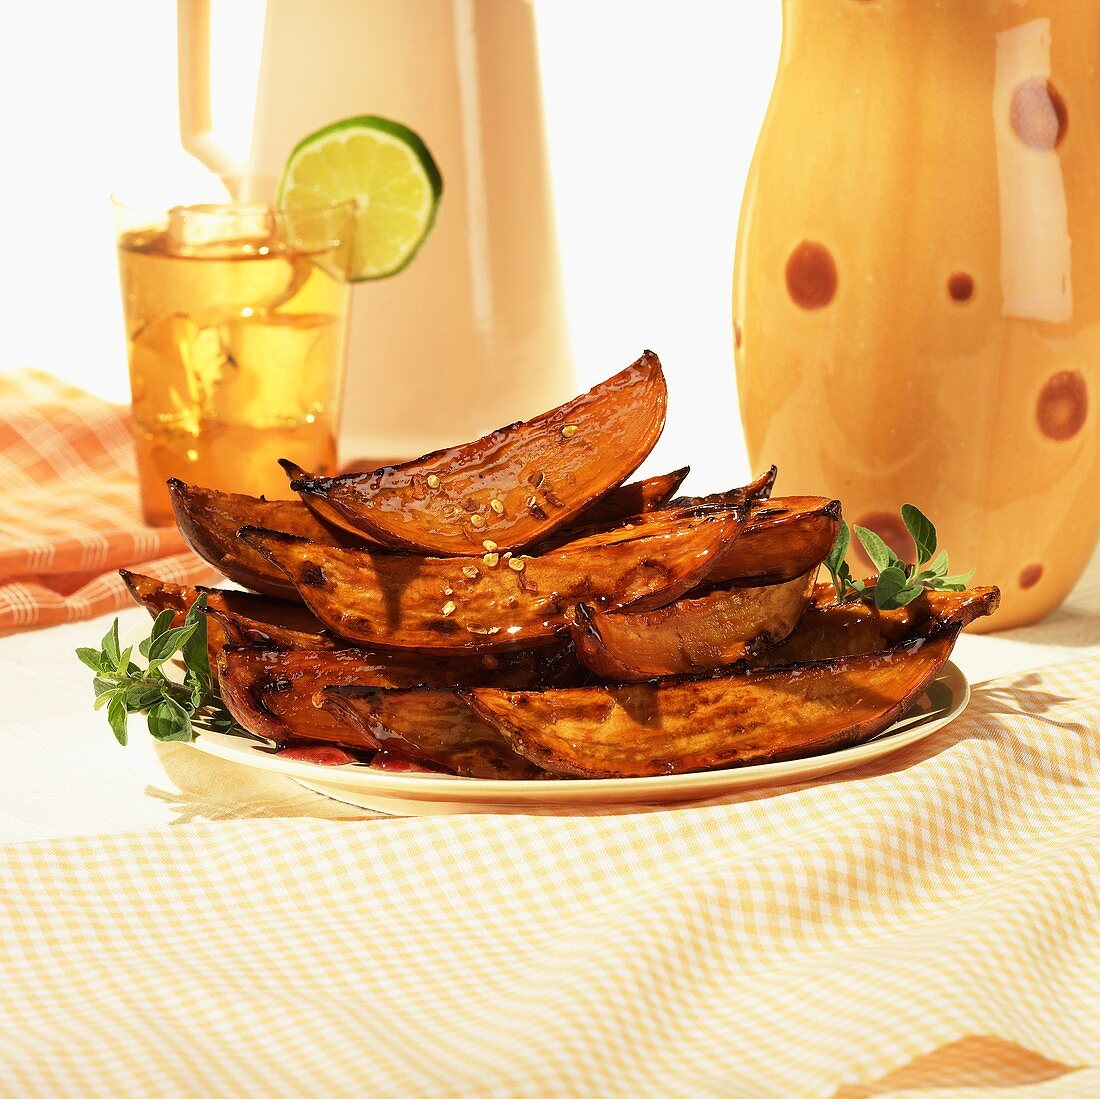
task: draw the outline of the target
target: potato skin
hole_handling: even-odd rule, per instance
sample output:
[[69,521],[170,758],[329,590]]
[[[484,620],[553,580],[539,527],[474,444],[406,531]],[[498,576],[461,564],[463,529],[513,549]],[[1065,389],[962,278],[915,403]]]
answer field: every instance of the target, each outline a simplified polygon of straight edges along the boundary
[[949,656],[961,625],[936,623],[926,632],[888,651],[781,668],[753,670],[707,679],[662,679],[639,683],[540,691],[513,691],[477,687],[460,692],[476,715],[495,727],[515,750],[549,772],[562,776],[597,778],[642,777],[773,762],[833,751],[865,741],[890,726],[927,689]]
[[375,551],[354,551],[318,544],[273,531],[243,528],[238,536],[274,562],[296,586],[304,603],[337,635],[362,644],[433,652],[494,651],[545,645],[567,626],[567,615],[579,600],[595,600],[610,606],[663,604],[696,586],[732,551],[745,521],[744,507],[708,507],[657,512],[610,531],[590,535],[538,556],[508,557],[493,550],[476,557],[429,558]]
[[467,556],[489,538],[504,551],[525,549],[573,522],[586,509],[625,481],[649,454],[664,428],[668,392],[659,358],[649,350],[627,368],[565,404],[526,421],[509,425],[471,442],[428,454],[408,463],[338,477],[295,480],[291,486],[300,493],[320,497],[346,521],[378,541],[398,549],[434,556]]

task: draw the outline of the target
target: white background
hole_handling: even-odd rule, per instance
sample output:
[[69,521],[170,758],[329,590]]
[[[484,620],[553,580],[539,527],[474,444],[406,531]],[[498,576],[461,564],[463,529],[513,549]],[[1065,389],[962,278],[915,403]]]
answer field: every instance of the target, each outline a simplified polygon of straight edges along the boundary
[[[780,4],[769,0],[537,0],[545,101],[569,313],[579,374],[585,385],[608,375],[646,346],[660,353],[672,385],[669,429],[651,463],[654,467],[707,458],[711,480],[733,480],[746,470],[733,379],[730,304],[733,247],[742,187],[769,94],[779,45]],[[178,144],[175,60],[175,5],[169,0],[117,0],[113,3],[24,4],[10,15],[0,89],[6,150],[3,181],[6,323],[0,347],[0,370],[34,365],[117,401],[128,397],[109,191],[154,169],[166,175],[195,171]],[[250,90],[246,66],[236,65],[240,89],[215,89],[219,99],[242,106],[240,117],[220,120],[219,125],[245,125]],[[221,7],[244,22],[254,19],[262,0],[230,0]]]

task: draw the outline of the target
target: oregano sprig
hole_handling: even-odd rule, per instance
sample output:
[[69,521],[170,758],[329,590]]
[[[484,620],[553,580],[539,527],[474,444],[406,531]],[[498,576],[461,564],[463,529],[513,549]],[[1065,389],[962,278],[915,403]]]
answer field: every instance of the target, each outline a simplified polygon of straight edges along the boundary
[[834,545],[823,563],[830,574],[838,600],[843,601],[857,595],[882,610],[896,609],[906,606],[926,590],[949,591],[964,591],[975,570],[953,576],[948,575],[948,557],[946,551],[937,552],[937,534],[935,526],[914,504],[905,503],[901,509],[902,519],[916,547],[917,564],[907,566],[877,533],[858,525],[853,526],[856,536],[879,573],[872,589],[854,578],[845,558],[850,545],[851,533],[846,523],[842,521]]
[[[153,622],[150,635],[139,643],[138,652],[145,660],[145,668],[134,662],[132,645],[121,651],[117,618],[102,640],[100,648],[86,647],[76,649],[76,656],[94,672],[95,709],[106,708],[108,722],[118,742],[124,746],[128,741],[127,718],[132,713],[146,713],[149,733],[160,741],[193,741],[196,731],[239,732],[239,727],[220,701],[213,682],[207,647],[207,621],[202,609],[207,603],[204,593],[194,602],[181,625],[173,626],[175,611],[164,609]],[[165,676],[164,665],[179,653],[186,667],[182,684]]]

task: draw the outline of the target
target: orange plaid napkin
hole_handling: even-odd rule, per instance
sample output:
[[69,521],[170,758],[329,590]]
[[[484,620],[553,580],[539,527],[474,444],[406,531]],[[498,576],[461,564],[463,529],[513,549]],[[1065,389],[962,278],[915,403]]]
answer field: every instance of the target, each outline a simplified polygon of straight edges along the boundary
[[127,411],[39,371],[27,370],[0,377],[0,554],[0,633],[80,619],[105,613],[130,603],[116,569],[134,565],[175,582],[209,581],[215,574],[185,547],[175,528],[151,528],[142,521]]

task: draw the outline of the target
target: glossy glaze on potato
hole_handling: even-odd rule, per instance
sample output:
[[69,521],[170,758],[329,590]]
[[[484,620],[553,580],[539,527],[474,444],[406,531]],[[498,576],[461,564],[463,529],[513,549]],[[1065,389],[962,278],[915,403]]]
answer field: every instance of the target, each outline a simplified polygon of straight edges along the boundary
[[533,419],[503,427],[480,439],[423,456],[413,461],[362,473],[294,481],[294,490],[321,497],[350,524],[392,547],[437,556],[467,556],[489,538],[503,550],[522,550],[566,525],[612,489],[622,484],[647,456],[664,428],[667,392],[660,361],[648,351],[632,365],[578,397]]
[[323,690],[321,704],[331,718],[407,758],[425,765],[442,767],[458,775],[477,778],[512,779],[531,779],[543,775],[539,767],[515,751],[493,726],[481,720],[453,690],[427,689],[398,690],[333,686]]
[[285,650],[331,648],[344,644],[327,632],[322,624],[302,605],[247,592],[181,585],[125,570],[119,570],[131,596],[154,617],[166,608],[175,611],[174,626],[182,625],[185,615],[200,594],[206,594],[207,600],[208,638],[213,654],[225,643],[254,645]]
[[[978,618],[993,614],[999,606],[1000,592],[996,587],[982,587],[959,592],[941,592],[927,591],[905,607],[883,611],[857,598],[838,604],[831,583],[817,585],[812,599],[797,629],[782,643],[754,657],[753,664],[774,666],[881,651],[899,643],[929,622],[956,623],[964,627]],[[873,589],[873,580],[867,580],[868,587]]]
[[274,562],[295,585],[307,606],[337,635],[369,645],[437,651],[485,651],[542,645],[563,629],[576,602],[591,601],[608,606],[635,604],[640,607],[668,602],[700,583],[734,547],[744,522],[743,508],[711,508],[653,513],[644,524],[628,524],[537,557],[507,556],[493,548],[474,558],[437,558],[348,550],[313,543],[277,532],[244,528],[239,536]]
[[569,630],[581,662],[608,680],[637,681],[659,676],[698,674],[741,661],[785,639],[797,625],[807,607],[816,574],[816,568],[789,582],[761,587],[725,586],[689,594],[660,609],[637,612],[627,608],[615,612],[580,604]]
[[745,530],[733,552],[721,562],[709,580],[716,585],[726,581],[750,585],[767,585],[788,581],[804,574],[821,563],[833,545],[839,528],[841,509],[839,501],[815,496],[775,497],[752,504]]
[[517,752],[556,775],[584,777],[639,777],[766,763],[824,753],[860,743],[890,726],[923,694],[949,656],[960,626],[934,623],[927,632],[887,651],[781,668],[753,670],[702,679],[659,679],[641,683],[536,691],[473,688],[459,692],[479,717],[495,727]]
[[230,646],[223,649],[219,663],[221,695],[228,709],[247,730],[281,744],[298,740],[319,740],[356,748],[378,748],[374,740],[363,733],[361,726],[344,724],[318,708],[319,692],[329,687],[344,686],[383,688],[406,688],[421,685],[439,687],[478,683],[521,687],[555,682],[563,663],[576,667],[576,662],[564,646],[505,655],[501,657],[469,655],[441,658],[397,650],[375,651],[358,648],[311,651],[282,651]]
[[268,500],[243,494],[229,493],[187,484],[173,477],[167,483],[177,525],[185,541],[192,550],[231,580],[254,591],[278,598],[297,600],[296,591],[281,572],[264,557],[236,538],[237,530],[246,525],[260,526],[337,545],[358,546],[368,544],[370,540],[364,535],[355,536],[323,522],[299,500]]

